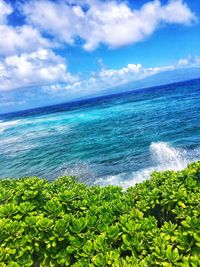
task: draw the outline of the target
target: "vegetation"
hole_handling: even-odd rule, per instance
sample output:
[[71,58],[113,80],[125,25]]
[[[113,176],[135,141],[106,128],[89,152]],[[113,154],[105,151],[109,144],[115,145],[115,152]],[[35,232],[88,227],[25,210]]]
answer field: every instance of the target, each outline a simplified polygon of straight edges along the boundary
[[81,183],[77,183],[73,177],[63,177],[51,182],[34,177],[28,178],[0,180],[0,266],[18,267],[27,266],[72,266],[76,267],[97,266],[113,266],[117,267],[130,266],[136,266],[150,267],[159,266],[168,267],[172,266],[191,267],[200,266],[200,162],[189,165],[185,170],[177,172],[172,171],[158,172],[153,173],[151,179],[128,189],[124,192],[121,187],[113,186],[102,187],[96,186],[88,186]]

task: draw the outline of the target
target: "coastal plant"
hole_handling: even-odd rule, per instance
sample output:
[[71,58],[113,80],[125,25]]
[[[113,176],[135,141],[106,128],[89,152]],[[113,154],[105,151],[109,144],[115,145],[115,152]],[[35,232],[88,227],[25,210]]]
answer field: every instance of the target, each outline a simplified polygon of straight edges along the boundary
[[124,267],[129,266],[152,267],[156,266],[170,267],[174,266],[189,267],[200,266],[200,161],[189,165],[184,171],[174,171],[154,172],[149,180],[125,190],[118,186],[90,186],[78,182],[75,177],[62,177],[50,182],[36,177],[31,177],[16,179],[0,179],[0,267],[49,266],[99,267],[104,266]]

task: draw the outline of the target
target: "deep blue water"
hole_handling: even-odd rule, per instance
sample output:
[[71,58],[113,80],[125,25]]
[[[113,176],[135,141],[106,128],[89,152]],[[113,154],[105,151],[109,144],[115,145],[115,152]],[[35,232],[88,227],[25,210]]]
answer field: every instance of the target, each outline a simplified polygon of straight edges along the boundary
[[99,184],[120,184],[127,186],[139,181],[146,179],[153,170],[182,169],[190,162],[200,160],[200,79],[197,80],[139,90],[127,93],[66,104],[59,105],[4,115],[0,115],[0,178],[28,176],[39,176],[44,178],[53,179],[61,175],[76,175],[83,182]]

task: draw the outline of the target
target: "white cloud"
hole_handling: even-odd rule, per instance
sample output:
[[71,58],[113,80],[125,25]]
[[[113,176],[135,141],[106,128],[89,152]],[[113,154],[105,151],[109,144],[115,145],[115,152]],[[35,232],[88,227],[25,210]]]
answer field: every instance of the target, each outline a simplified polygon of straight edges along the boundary
[[94,74],[87,80],[79,80],[72,84],[59,84],[59,83],[52,85],[48,86],[44,86],[43,89],[46,92],[60,94],[68,92],[69,93],[84,95],[85,94],[92,94],[96,92],[99,92],[105,89],[111,88],[125,84],[134,81],[139,80],[156,73],[162,70],[159,68],[146,68],[139,64],[128,64],[127,66],[120,69],[103,69],[99,72]]
[[0,55],[5,56],[6,56],[27,52],[32,52],[40,48],[44,48],[51,47],[53,44],[48,40],[43,37],[42,36],[38,30],[30,25],[28,25],[16,26],[16,27],[9,25],[7,19],[8,15],[12,14],[14,10],[13,10],[12,6],[1,0],[0,3]]
[[144,79],[145,78],[161,72],[170,71],[178,69],[194,67],[200,67],[200,57],[198,56],[192,57],[190,56],[181,60],[172,65],[160,67],[155,67],[149,68],[145,67],[140,64],[128,64],[127,66],[120,69],[103,69],[99,72],[95,74],[87,80],[79,80],[71,84],[60,84],[58,83],[53,85],[47,86],[42,87],[44,91],[54,94],[63,94],[70,93],[83,95],[92,94],[96,92],[100,92],[103,90],[116,87],[127,84],[127,83]]
[[56,55],[52,50],[41,49],[29,54],[25,53],[18,55],[11,56],[7,57],[0,62],[0,90],[3,91],[7,90],[11,90],[24,87],[39,86],[46,84],[50,84],[58,82],[63,82],[67,83],[74,82],[75,78],[68,73],[65,60],[60,56]]
[[[181,0],[170,0],[167,4],[163,5],[157,0],[146,3],[139,9],[131,9],[126,2],[106,1],[93,0],[79,1],[64,0],[56,1],[45,0],[35,1],[37,0],[28,1],[20,7],[18,11],[23,12],[27,23],[20,26],[14,26],[9,24],[7,17],[15,11],[11,5],[2,0],[0,0],[0,55],[7,56],[23,53],[32,52],[42,48],[51,48],[58,44],[57,42],[71,45],[76,44],[77,37],[83,39],[83,48],[87,50],[93,50],[98,47],[101,43],[106,45],[111,48],[114,48],[129,44],[138,42],[143,40],[152,34],[160,25],[173,23],[180,24],[191,24],[196,18],[186,4]],[[51,38],[46,38],[46,32]]]
[[178,63],[178,65],[182,66],[186,66],[190,63],[189,62],[188,58],[183,58],[185,59],[180,59]]
[[178,62],[176,67],[189,67],[187,66],[194,67],[200,67],[200,56],[196,56],[192,57],[193,56],[189,56],[186,58],[180,59]]
[[[125,67],[119,70],[109,69],[103,68],[100,72],[92,75],[90,79],[77,81],[77,79],[68,73],[65,59],[51,50],[57,41],[72,45],[76,43],[77,37],[83,38],[84,42],[83,47],[87,50],[93,50],[101,43],[105,44],[110,47],[117,47],[131,43],[141,41],[152,34],[161,24],[168,23],[189,24],[195,20],[195,16],[182,0],[171,0],[167,4],[163,5],[157,0],[149,2],[137,10],[131,9],[126,2],[90,0],[82,1],[65,0],[55,1],[45,0],[35,1],[27,1],[19,10],[23,11],[26,18],[26,24],[19,26],[13,26],[9,24],[8,16],[14,12],[12,6],[4,1],[0,0],[0,55],[2,55],[0,63],[0,91],[17,89],[23,87],[42,86],[46,85],[45,90],[54,91],[63,91],[70,90],[74,92],[78,92],[90,90],[98,90],[124,84],[135,79],[141,79],[145,77],[167,69],[174,68],[174,66],[168,66],[164,68],[153,68],[149,69],[144,67],[139,64],[129,64]],[[191,63],[191,59],[182,59],[176,65],[180,67],[186,66]],[[44,37],[43,33],[47,33],[53,37],[51,39]],[[100,66],[104,66],[103,62],[99,61]]]
[[198,18],[195,17],[195,16],[183,1],[184,0],[171,0],[168,5],[164,6],[162,10],[161,9],[158,11],[162,12],[160,14],[160,18],[164,21],[168,23],[191,24],[190,23]]
[[0,54],[4,56],[6,56],[23,53],[26,52],[32,52],[40,48],[46,48],[51,46],[51,45],[48,40],[43,38],[40,34],[37,29],[35,29],[30,26],[26,25],[18,27],[14,27],[6,25],[0,25],[0,36],[4,36],[3,37],[0,42]]
[[6,23],[7,17],[9,15],[13,12],[13,10],[11,6],[5,2],[4,1],[0,1],[0,23]]
[[43,87],[44,91],[51,93],[64,93],[68,92],[70,93],[84,95],[84,94],[93,93],[97,91],[99,91],[112,87],[127,83],[127,82],[137,80],[142,78],[145,77],[145,72],[148,70],[139,64],[128,64],[127,66],[117,70],[111,69],[103,69],[98,73],[93,73],[93,75],[87,80],[82,80],[80,79],[72,84],[59,84],[59,83],[52,85],[48,86],[48,85]]
[[2,56],[0,59],[0,91],[7,91],[25,87],[40,86],[46,84],[51,84],[55,82],[65,82],[65,83],[74,81],[75,77],[74,77],[68,73],[65,59],[58,55],[50,49],[54,44],[53,42],[43,37],[35,26],[25,24],[21,26],[13,26],[9,24],[8,16],[14,12],[12,6],[2,0],[0,0],[0,55]]
[[[32,1],[23,6],[23,10],[28,22],[34,25],[43,32],[47,32],[55,38],[62,42],[69,44],[73,44],[78,36],[85,41],[83,47],[87,50],[93,50],[102,43],[111,48],[119,47],[125,45],[138,42],[143,40],[152,34],[161,24],[190,24],[197,19],[195,16],[186,4],[181,0],[171,0],[165,5],[161,5],[160,1],[157,0],[146,3],[138,10],[131,9],[126,2],[106,1],[91,0],[83,1],[74,1],[73,5],[71,5],[71,1],[64,1],[55,2],[47,0],[43,0],[39,1]],[[87,5],[87,10],[84,9],[85,5]]]

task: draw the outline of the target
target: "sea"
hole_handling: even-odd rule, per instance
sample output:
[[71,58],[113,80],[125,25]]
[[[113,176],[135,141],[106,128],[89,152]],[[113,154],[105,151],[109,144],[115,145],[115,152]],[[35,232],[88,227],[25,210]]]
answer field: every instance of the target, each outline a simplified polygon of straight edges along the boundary
[[49,180],[53,180],[61,176],[76,176],[77,180],[92,185],[119,185],[125,188],[148,179],[153,171],[174,170],[180,170],[186,167],[189,163],[200,160],[200,79],[136,90],[113,95],[100,97],[68,103],[0,115],[0,178],[15,178],[29,176],[37,176]]

